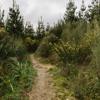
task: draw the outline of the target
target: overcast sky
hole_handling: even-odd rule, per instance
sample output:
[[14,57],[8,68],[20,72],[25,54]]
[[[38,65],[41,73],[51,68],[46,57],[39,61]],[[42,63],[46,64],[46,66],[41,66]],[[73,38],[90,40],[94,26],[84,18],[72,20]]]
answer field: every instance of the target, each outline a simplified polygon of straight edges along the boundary
[[[58,21],[56,20],[63,18],[64,13],[66,8],[66,4],[68,0],[16,0],[20,7],[21,13],[24,17],[25,21],[31,21],[32,24],[34,24],[32,25],[36,27],[38,20],[40,17],[40,16],[44,16],[43,17],[45,24],[49,22],[50,24],[54,24],[53,23]],[[12,5],[12,0],[0,0],[0,8],[1,8],[5,10],[5,14],[7,14],[9,7],[13,6]],[[78,8],[81,4],[81,0],[76,0],[76,5],[78,5]],[[86,1],[85,3],[87,4],[91,1],[89,0],[85,0]]]

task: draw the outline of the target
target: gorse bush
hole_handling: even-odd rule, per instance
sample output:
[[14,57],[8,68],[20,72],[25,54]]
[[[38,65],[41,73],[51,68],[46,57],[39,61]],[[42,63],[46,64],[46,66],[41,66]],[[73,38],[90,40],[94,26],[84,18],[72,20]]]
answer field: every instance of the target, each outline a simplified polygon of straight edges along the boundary
[[54,46],[54,49],[58,56],[61,63],[60,65],[59,65],[62,70],[61,71],[62,75],[67,76],[65,75],[69,75],[73,72],[71,71],[75,69],[76,68],[72,67],[72,64],[76,64],[77,63],[77,59],[75,58],[77,58],[78,50],[76,46],[77,45],[74,45],[70,43],[66,42],[68,43],[66,43],[62,41],[61,41],[57,44],[52,45]]
[[[89,24],[88,25],[88,29],[86,33],[84,33],[84,36],[79,40],[77,45],[75,41],[74,42],[69,40],[63,40],[63,39],[59,41],[59,43],[54,44],[54,49],[56,52],[59,58],[60,62],[62,62],[62,65],[59,65],[59,67],[62,73],[56,73],[60,76],[59,77],[55,77],[58,75],[54,74],[55,83],[57,87],[58,85],[57,89],[59,92],[58,97],[60,94],[60,98],[63,100],[67,99],[69,96],[70,94],[70,97],[74,97],[74,99],[79,100],[99,100],[100,98],[100,92],[99,94],[100,88],[100,69],[99,71],[100,63],[100,32],[99,27],[95,21],[94,20],[93,25]],[[82,63],[86,63],[85,65]],[[62,77],[61,79],[60,81],[60,77]],[[72,66],[74,65],[75,67]]]
[[84,42],[81,43],[76,45],[76,44],[69,42],[64,42],[61,40],[58,44],[54,44],[54,49],[58,55],[60,60],[66,65],[67,64],[75,63],[79,64],[80,63],[85,63],[83,62],[91,60],[92,50],[91,51],[91,46],[90,42],[88,46],[88,44],[83,45]]
[[54,44],[54,49],[59,56],[59,58],[62,62],[66,64],[70,63],[74,63],[73,62],[75,58],[75,54],[77,50],[76,51],[75,45],[70,45],[70,43],[66,42],[68,43],[66,43],[62,41],[60,41],[59,44]]
[[52,73],[54,73],[54,80],[55,84],[57,87],[57,91],[59,91],[57,95],[58,96],[63,100],[71,98],[71,97],[75,99],[76,100],[99,100],[100,98],[100,92],[99,94],[100,88],[100,69],[99,71],[100,63],[100,28],[97,22],[97,21],[94,20],[92,23],[88,23],[85,31],[82,31],[82,34],[77,35],[79,34],[77,32],[81,33],[79,28],[78,32],[77,29],[76,25],[75,27],[75,33],[73,28],[73,30],[72,30],[68,28],[68,25],[65,29],[67,30],[63,32],[66,32],[62,34],[62,38],[59,41],[59,42],[53,44],[54,51],[55,51],[59,58],[61,64],[59,64],[58,70],[60,69],[59,73],[56,69],[56,71]]

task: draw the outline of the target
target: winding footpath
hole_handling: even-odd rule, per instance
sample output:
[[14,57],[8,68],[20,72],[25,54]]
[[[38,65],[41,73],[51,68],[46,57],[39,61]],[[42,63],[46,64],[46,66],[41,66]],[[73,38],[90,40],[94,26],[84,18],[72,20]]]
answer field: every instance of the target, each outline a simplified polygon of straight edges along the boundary
[[32,59],[33,66],[37,71],[37,75],[38,73],[35,84],[34,86],[33,84],[33,88],[30,94],[29,95],[29,100],[58,100],[56,99],[55,98],[55,92],[53,86],[52,77],[49,73],[48,70],[53,67],[54,66],[52,66],[48,64],[42,64],[37,60],[33,57],[31,57]]

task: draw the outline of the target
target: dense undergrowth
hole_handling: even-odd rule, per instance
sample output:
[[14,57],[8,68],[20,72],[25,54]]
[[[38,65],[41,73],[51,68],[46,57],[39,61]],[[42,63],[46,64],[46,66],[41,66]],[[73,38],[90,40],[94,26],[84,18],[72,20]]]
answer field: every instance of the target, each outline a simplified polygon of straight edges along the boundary
[[[72,64],[70,67],[73,68],[71,72],[70,75],[65,77],[66,76],[61,75],[61,69],[57,68],[55,68],[49,71],[53,74],[54,78],[54,85],[57,91],[57,97],[58,97],[62,100],[70,99],[71,100],[99,100],[100,98],[100,79],[98,74],[97,73],[99,69],[98,70],[95,66],[91,65],[93,66],[74,66],[74,68]],[[80,68],[82,69],[78,68],[78,67],[82,67]]]
[[[3,29],[4,30],[0,31],[0,35],[2,35],[2,36],[0,40],[0,99],[3,100],[23,100],[21,99],[25,100],[24,97],[27,98],[28,98],[28,95],[26,93],[32,89],[33,81],[36,75],[36,72],[34,68],[33,70],[33,66],[30,60],[27,52],[23,43],[21,39],[14,40],[13,37],[10,37],[9,34]],[[4,34],[2,33],[7,33],[5,36],[3,36]]]
[[31,91],[36,75],[36,71],[33,67],[33,65],[31,61],[30,54],[29,50],[27,46],[27,42],[25,42],[26,38],[28,38],[28,36],[24,34],[26,33],[29,34],[29,30],[28,33],[24,30],[26,30],[23,23],[23,19],[21,15],[20,16],[20,12],[19,7],[15,3],[13,0],[13,7],[9,8],[9,13],[8,17],[6,21],[4,21],[4,11],[1,11],[0,9],[0,100],[27,100],[29,99],[29,95],[27,94]]
[[69,2],[67,6],[64,18],[64,20],[58,21],[58,23],[52,27],[51,28],[48,35],[43,38],[42,42],[39,46],[37,51],[36,52],[37,55],[42,57],[42,58],[47,60],[50,63],[52,63],[58,67],[54,68],[49,71],[53,74],[54,80],[54,84],[57,90],[57,97],[58,97],[62,100],[99,100],[100,98],[100,50],[100,12],[100,3],[94,0],[86,10],[84,2],[83,0],[81,8],[77,16],[76,13],[76,9],[77,9],[74,2],[70,1]]
[[42,18],[41,19],[38,23],[38,27],[35,32],[32,26],[29,22],[25,27],[22,16],[20,14],[19,7],[15,4],[13,4],[13,7],[9,9],[9,16],[7,20],[4,24],[3,19],[4,15],[2,14],[1,13],[0,20],[0,99],[3,100],[23,100],[28,99],[26,91],[27,93],[32,87],[33,81],[36,75],[36,71],[32,67],[32,63],[30,62],[29,53],[34,53],[35,56],[40,56],[43,60],[41,61],[44,61],[48,63],[52,63],[58,67],[54,68],[49,71],[53,74],[54,80],[54,84],[57,90],[57,95],[60,99],[61,100],[100,100],[100,2],[97,1],[99,0],[93,0],[86,10],[84,0],[82,2],[82,4],[80,9],[77,13],[77,8],[74,1],[70,0],[67,5],[65,14],[63,19],[59,21],[58,22],[58,23],[51,27],[49,24],[45,29]]
[[91,33],[90,31],[85,34],[84,37],[81,38],[81,40],[79,40],[78,44],[74,44],[76,43],[72,41],[65,42],[62,40],[61,40],[56,44],[53,45],[54,49],[54,50],[58,56],[58,59],[57,68],[55,68],[52,70],[50,71],[53,73],[54,79],[54,84],[57,90],[57,97],[58,97],[62,100],[67,100],[65,99],[74,100],[99,100],[100,98],[100,73],[99,75],[100,71],[100,45],[99,40],[100,34],[99,36],[100,31],[99,30],[99,25],[97,29],[96,24],[94,24],[95,26],[94,31],[91,30]]

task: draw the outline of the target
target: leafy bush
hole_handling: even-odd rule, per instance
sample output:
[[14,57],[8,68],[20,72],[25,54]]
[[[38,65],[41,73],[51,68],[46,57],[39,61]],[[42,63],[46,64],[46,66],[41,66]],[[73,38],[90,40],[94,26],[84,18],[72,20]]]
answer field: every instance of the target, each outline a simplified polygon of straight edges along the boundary
[[100,92],[99,94],[100,88],[100,79],[96,76],[94,76],[96,75],[92,73],[91,75],[90,72],[85,72],[87,73],[81,73],[80,77],[78,77],[80,78],[75,81],[77,81],[76,84],[78,85],[76,85],[74,90],[76,98],[78,98],[80,100],[84,100],[88,99],[99,100],[100,99],[99,95],[100,97]]
[[0,39],[2,39],[6,36],[8,35],[8,34],[3,27],[1,28],[0,29]]
[[77,51],[77,49],[76,49],[74,44],[71,45],[69,42],[66,42],[66,43],[61,40],[58,44],[54,44],[54,49],[58,55],[61,62],[62,60],[63,64],[66,64],[64,65],[68,64],[73,63],[73,62],[75,58],[75,54]]
[[54,27],[51,27],[50,32],[51,33],[53,33],[59,40],[61,37],[61,36],[64,26],[64,22],[61,20],[59,20],[57,24],[54,25]]
[[[92,55],[92,51],[90,47],[90,44],[89,46],[87,45],[83,46],[85,45],[79,45],[81,44],[77,45],[73,43],[68,42],[64,42],[61,40],[58,44],[54,44],[53,46],[55,51],[57,54],[59,58],[60,62],[62,62],[62,66],[64,69],[65,71],[66,67],[70,66],[68,65],[71,64],[81,64],[79,63],[83,64],[84,62],[88,62],[88,64],[91,60],[92,56],[90,55]],[[66,69],[68,70],[68,68]]]
[[95,66],[91,65],[93,66],[89,66],[81,68],[75,67],[71,68],[71,74],[70,74],[66,76],[62,76],[60,72],[62,70],[58,68],[51,70],[52,74],[53,72],[54,78],[54,83],[57,90],[57,95],[61,100],[65,100],[70,98],[74,98],[71,100],[99,100],[100,98],[100,78],[97,73],[98,71],[98,70]]
[[39,45],[40,41],[36,39],[32,39],[29,37],[27,37],[26,39],[25,37],[25,41],[24,39],[26,47],[29,52],[35,52],[37,49]]
[[80,40],[84,37],[84,35],[87,31],[87,23],[84,21],[79,21],[75,22],[72,23],[68,22],[64,25],[64,27],[61,37],[62,40],[67,42],[71,42],[77,44],[79,44]]
[[37,54],[38,55],[45,58],[50,56],[52,53],[51,43],[48,38],[49,37],[45,37],[41,42],[41,43],[38,48],[36,52]]
[[[19,39],[17,40],[12,37],[11,38],[8,34],[7,36],[2,37],[2,39],[0,39],[0,94],[1,100],[21,100],[22,96],[24,100],[25,100],[23,95],[26,95],[25,92],[26,91],[27,91],[31,90],[32,86],[33,80],[36,74],[36,72],[33,68],[33,66],[29,60],[29,59],[26,58],[27,54],[27,52],[23,43],[22,39]],[[24,97],[27,98],[26,96]]]

